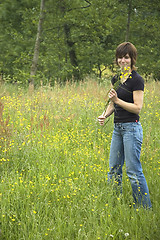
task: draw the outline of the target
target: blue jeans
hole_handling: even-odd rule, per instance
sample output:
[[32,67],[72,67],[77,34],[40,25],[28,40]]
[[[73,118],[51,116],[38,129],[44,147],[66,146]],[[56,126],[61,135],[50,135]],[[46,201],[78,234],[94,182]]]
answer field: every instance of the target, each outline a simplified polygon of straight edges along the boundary
[[147,208],[151,208],[151,203],[149,195],[149,192],[145,177],[143,173],[142,167],[140,161],[140,156],[141,148],[143,137],[143,131],[140,122],[130,122],[126,123],[114,123],[114,129],[112,138],[110,151],[109,166],[110,170],[108,176],[109,176],[109,180],[114,179],[117,185],[121,186],[122,180],[122,168],[125,160],[126,164],[126,171],[130,181],[132,189],[134,201],[135,205],[141,205]]

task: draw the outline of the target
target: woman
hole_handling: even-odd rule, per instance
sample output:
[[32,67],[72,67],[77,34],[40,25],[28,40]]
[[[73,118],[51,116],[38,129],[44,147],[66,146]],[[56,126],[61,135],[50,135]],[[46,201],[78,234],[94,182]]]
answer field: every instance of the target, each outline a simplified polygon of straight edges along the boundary
[[[117,184],[121,187],[122,179],[122,169],[125,159],[126,165],[126,171],[131,183],[135,207],[141,205],[146,208],[151,208],[151,204],[148,187],[143,173],[142,168],[140,161],[140,155],[143,136],[143,133],[141,125],[139,121],[139,114],[141,110],[143,104],[144,82],[142,78],[135,70],[135,66],[137,55],[137,51],[135,47],[132,43],[128,42],[124,42],[117,47],[116,52],[116,61],[117,65],[121,68],[121,83],[116,91],[112,88],[109,93],[110,104],[108,106],[105,112],[100,116],[98,118],[100,125],[104,124],[106,118],[110,116],[114,111],[114,129],[112,137],[110,152],[109,165],[109,180],[114,179]],[[116,75],[112,80],[113,87],[117,79]]]

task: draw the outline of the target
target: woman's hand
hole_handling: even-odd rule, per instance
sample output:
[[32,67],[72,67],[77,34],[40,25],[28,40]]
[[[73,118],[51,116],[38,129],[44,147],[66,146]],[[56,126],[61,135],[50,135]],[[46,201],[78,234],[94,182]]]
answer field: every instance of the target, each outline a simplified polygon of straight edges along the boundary
[[113,89],[111,89],[108,95],[110,99],[113,103],[116,103],[118,99],[116,91]]
[[105,119],[106,119],[104,115],[104,113],[98,117],[98,120],[100,125],[104,125]]

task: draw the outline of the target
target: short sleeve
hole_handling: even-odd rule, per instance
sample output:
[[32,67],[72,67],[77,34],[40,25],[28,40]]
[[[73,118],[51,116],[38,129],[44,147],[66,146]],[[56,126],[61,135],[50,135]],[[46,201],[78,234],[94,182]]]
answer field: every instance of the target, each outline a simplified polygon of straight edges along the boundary
[[137,75],[134,80],[133,91],[141,90],[144,91],[144,82],[143,78],[139,75]]

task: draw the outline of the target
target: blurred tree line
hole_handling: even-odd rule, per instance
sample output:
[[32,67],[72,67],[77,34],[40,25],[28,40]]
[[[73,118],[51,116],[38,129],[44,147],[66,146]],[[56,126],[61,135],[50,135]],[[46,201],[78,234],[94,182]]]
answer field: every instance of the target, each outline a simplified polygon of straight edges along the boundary
[[0,0],[0,47],[1,51],[0,58],[0,72],[2,81],[17,82],[24,84],[32,83],[35,85],[39,85],[42,79],[44,84],[49,82],[53,85],[55,81],[62,83],[67,80],[73,79],[78,81],[87,75],[96,72],[100,78],[104,69],[107,68],[113,69],[114,61],[115,49],[120,42],[128,41],[132,42],[138,49],[138,59],[137,64],[139,73],[147,75],[152,74],[156,80],[160,80],[160,40],[160,33],[159,29],[160,23],[160,1],[154,0],[63,0]]

